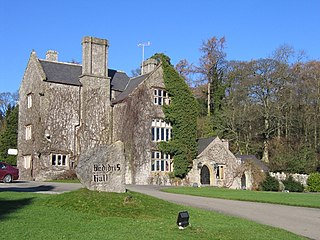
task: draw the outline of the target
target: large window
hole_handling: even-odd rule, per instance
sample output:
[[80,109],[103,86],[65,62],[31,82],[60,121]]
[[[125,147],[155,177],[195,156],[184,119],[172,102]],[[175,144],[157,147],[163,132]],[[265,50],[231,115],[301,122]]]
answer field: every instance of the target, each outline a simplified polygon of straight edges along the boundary
[[170,99],[167,92],[165,90],[161,89],[154,89],[154,104],[157,105],[169,105],[170,103]]
[[168,123],[161,119],[156,119],[152,120],[152,141],[156,142],[163,141],[168,141],[172,138],[171,137],[172,128],[170,123]]
[[159,151],[152,151],[151,156],[151,171],[154,172],[172,172],[173,170],[173,163],[170,155],[169,154],[165,154]]
[[32,125],[28,125],[26,126],[25,127],[25,138],[26,140],[30,140],[32,137]]
[[68,156],[63,154],[51,154],[51,162],[52,166],[67,166],[67,164]]

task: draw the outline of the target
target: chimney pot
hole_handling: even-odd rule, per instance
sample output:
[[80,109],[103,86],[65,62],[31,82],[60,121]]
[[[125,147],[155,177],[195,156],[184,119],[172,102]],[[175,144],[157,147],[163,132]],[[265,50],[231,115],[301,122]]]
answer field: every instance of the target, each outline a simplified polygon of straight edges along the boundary
[[53,50],[48,50],[46,53],[46,60],[51,61],[58,61],[58,52]]

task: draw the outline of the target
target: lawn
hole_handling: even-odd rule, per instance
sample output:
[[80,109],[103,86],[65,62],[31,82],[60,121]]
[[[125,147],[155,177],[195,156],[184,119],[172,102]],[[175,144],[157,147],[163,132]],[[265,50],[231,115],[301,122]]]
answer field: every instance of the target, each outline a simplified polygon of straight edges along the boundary
[[316,193],[299,193],[271,192],[258,191],[236,190],[230,189],[211,187],[202,187],[198,188],[190,187],[177,187],[173,188],[169,188],[162,190],[171,193],[183,194],[206,197],[228,199],[246,201],[258,202],[278,204],[307,207],[320,208],[320,194]]
[[[48,239],[74,239],[78,240],[87,239],[159,239],[286,239],[305,239],[286,231],[237,218],[199,209],[184,207],[134,192],[120,194],[114,193],[102,193],[81,189],[76,191],[57,195],[38,194],[34,193],[0,192],[0,207],[1,239]],[[179,230],[176,225],[177,213],[185,209],[189,212],[191,225],[184,230]]]

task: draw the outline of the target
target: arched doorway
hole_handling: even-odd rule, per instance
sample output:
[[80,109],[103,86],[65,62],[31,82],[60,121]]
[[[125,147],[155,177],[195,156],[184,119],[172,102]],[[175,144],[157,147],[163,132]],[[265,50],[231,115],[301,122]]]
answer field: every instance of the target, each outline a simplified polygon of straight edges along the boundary
[[201,176],[201,184],[204,185],[210,185],[210,173],[209,169],[205,164],[201,169],[200,178]]
[[241,178],[241,187],[242,189],[246,189],[246,177],[244,172]]

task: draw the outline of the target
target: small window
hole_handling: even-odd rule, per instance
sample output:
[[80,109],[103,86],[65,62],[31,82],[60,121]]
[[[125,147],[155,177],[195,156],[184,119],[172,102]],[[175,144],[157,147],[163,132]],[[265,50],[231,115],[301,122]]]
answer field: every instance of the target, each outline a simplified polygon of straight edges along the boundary
[[220,180],[224,179],[224,165],[218,165],[216,169],[216,179],[222,179]]
[[26,126],[25,127],[25,138],[26,140],[30,140],[32,137],[32,125],[28,125]]
[[30,169],[31,167],[31,155],[27,155],[25,156],[24,157],[24,168],[26,169]]
[[67,166],[68,162],[68,155],[60,154],[51,154],[51,162],[52,166]]
[[32,94],[31,93],[27,95],[27,108],[31,108],[32,106]]
[[166,91],[161,89],[154,89],[154,104],[157,105],[169,105],[170,103],[170,99]]

